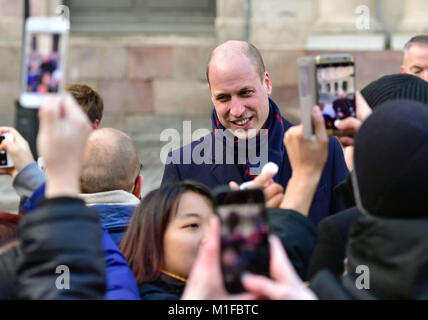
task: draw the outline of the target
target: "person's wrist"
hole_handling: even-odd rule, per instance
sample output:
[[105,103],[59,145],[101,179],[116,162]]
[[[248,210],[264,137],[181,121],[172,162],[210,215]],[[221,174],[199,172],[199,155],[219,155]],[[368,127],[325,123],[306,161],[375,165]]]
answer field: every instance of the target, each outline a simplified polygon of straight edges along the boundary
[[80,193],[80,184],[77,172],[79,171],[72,168],[65,169],[53,168],[47,165],[47,169],[46,173],[47,177],[46,188],[46,197],[49,198],[64,196],[68,196],[75,197]]
[[292,173],[292,177],[289,179],[292,180],[297,184],[302,185],[310,185],[314,184],[318,182],[321,176],[322,172],[323,171],[318,168],[312,167],[306,167],[308,168],[294,169]]
[[80,188],[79,183],[77,180],[70,179],[66,180],[48,179],[46,183],[46,189],[45,194],[46,198],[67,197],[77,197],[80,192]]
[[283,209],[293,210],[298,212],[304,216],[308,216],[313,197],[315,193],[316,188],[319,182],[319,177],[310,175],[293,172],[293,174],[289,181],[282,201],[279,207]]

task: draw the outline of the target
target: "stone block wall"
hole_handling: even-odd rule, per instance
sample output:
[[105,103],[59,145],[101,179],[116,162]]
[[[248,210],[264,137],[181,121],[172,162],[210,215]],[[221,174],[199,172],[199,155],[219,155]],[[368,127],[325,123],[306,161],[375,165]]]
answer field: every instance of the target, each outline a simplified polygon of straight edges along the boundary
[[[326,3],[333,0],[250,0],[217,0],[216,35],[201,37],[162,35],[151,36],[147,35],[71,34],[69,46],[67,82],[81,82],[89,84],[101,93],[105,101],[105,113],[117,117],[131,117],[135,115],[209,115],[212,105],[208,86],[205,79],[206,63],[211,50],[219,43],[228,39],[243,39],[247,37],[260,49],[273,82],[273,97],[278,103],[283,113],[293,122],[299,122],[300,117],[297,82],[298,74],[296,59],[307,54],[325,53],[327,51],[308,51],[305,46],[306,40],[319,16],[321,2]],[[22,28],[22,1],[10,0],[0,0],[0,125],[13,124],[14,103],[19,94]],[[366,84],[384,74],[399,72],[402,56],[400,51],[382,50],[378,51],[350,51],[356,57],[357,71],[357,87],[361,89]],[[31,15],[46,15],[54,13],[59,0],[31,0]],[[382,1],[380,15],[382,22],[392,16],[399,22],[402,16],[396,12],[402,9],[403,4],[394,11]],[[247,11],[250,10],[251,20],[248,26]],[[418,0],[406,0],[406,3],[421,2]],[[398,0],[390,0],[398,5]]]

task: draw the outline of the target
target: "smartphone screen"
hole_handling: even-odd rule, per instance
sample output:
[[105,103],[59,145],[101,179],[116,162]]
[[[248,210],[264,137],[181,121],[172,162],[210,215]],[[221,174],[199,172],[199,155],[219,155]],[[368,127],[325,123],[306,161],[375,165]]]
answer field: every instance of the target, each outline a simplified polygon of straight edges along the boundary
[[30,43],[29,41],[30,49],[29,47],[26,63],[27,72],[26,85],[26,92],[43,94],[50,93],[59,93],[60,84],[63,78],[63,72],[61,62],[61,57],[60,50],[62,37],[60,33],[33,33],[29,35]]
[[350,116],[356,117],[355,98],[355,70],[353,58],[349,55],[336,55],[317,57],[316,70],[317,88],[318,103],[324,118],[328,135],[339,135],[346,134],[336,128],[335,121],[344,119]]
[[46,95],[51,94],[61,94],[64,86],[65,64],[69,24],[68,20],[57,17],[31,17],[26,20],[25,28],[24,47],[24,54],[22,60],[22,69],[21,84],[20,103],[23,107],[34,108],[40,108]]
[[224,197],[216,207],[217,212],[222,222],[221,233],[221,257],[222,267],[226,289],[231,293],[238,293],[244,291],[241,281],[241,276],[245,272],[269,276],[269,260],[268,227],[266,221],[264,206],[264,196],[262,191],[257,189],[250,190],[232,191],[222,195]]

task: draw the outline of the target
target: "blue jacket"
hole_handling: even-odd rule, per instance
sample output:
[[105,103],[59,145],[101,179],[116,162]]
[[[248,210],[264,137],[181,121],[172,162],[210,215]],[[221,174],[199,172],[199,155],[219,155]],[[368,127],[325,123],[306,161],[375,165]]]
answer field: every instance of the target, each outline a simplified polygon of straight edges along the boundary
[[[172,152],[170,156],[173,161],[166,165],[162,181],[162,185],[176,181],[187,180],[193,180],[201,183],[210,188],[227,184],[231,181],[235,181],[239,184],[245,182],[244,178],[238,166],[234,164],[216,164],[215,161],[214,151],[210,156],[212,163],[195,164],[193,161],[189,164],[183,164],[183,151],[189,146],[185,146]],[[330,138],[329,145],[329,155],[309,212],[309,218],[316,226],[325,217],[343,210],[343,207],[338,197],[333,194],[333,188],[344,180],[348,174],[348,170],[344,158],[342,149],[336,138]],[[280,182],[285,189],[292,173],[290,163],[286,152],[282,164]],[[190,149],[192,153],[195,148],[203,142],[204,137],[199,140],[191,143]],[[292,125],[287,121],[287,129]],[[214,136],[211,140],[214,141]]]
[[89,206],[96,210],[99,214],[100,223],[108,232],[115,244],[119,247],[119,245],[122,240],[130,221],[132,214],[135,210],[135,206],[127,205],[109,205],[100,204]]
[[[103,225],[102,242],[104,253],[104,257],[106,264],[106,274],[107,286],[106,293],[104,298],[108,300],[133,300],[140,299],[139,291],[135,277],[132,271],[129,267],[126,260],[109,234],[108,230]],[[23,205],[20,212],[27,213],[34,210],[38,207],[38,202],[44,199],[45,189],[45,185],[43,183]],[[100,215],[100,220],[102,221],[101,214]]]

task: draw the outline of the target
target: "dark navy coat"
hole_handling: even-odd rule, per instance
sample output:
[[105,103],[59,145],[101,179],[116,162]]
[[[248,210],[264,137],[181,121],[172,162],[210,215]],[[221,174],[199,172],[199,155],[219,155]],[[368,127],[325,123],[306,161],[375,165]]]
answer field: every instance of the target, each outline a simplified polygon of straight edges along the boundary
[[[211,147],[211,154],[203,158],[212,160],[207,163],[196,164],[193,158],[190,159],[190,164],[184,164],[183,157],[185,153],[193,152],[197,146],[199,150],[210,150],[209,146],[205,149],[200,145],[210,140],[205,138],[206,136],[169,154],[171,162],[166,164],[162,181],[162,185],[176,181],[187,180],[191,180],[196,181],[205,185],[211,189],[217,186],[227,184],[231,181],[235,181],[239,184],[248,181],[241,172],[238,165],[232,164],[221,164],[215,163],[214,147]],[[343,152],[341,146],[336,138],[330,138],[329,143],[329,152],[328,159],[313,200],[309,215],[309,219],[316,225],[325,217],[344,209],[339,199],[333,193],[333,188],[344,180],[349,173],[344,159]],[[280,183],[285,189],[292,173],[290,164],[287,153],[285,153],[280,171],[281,175],[279,179]],[[290,122],[286,122],[286,129],[292,126]],[[211,141],[215,140],[211,132]],[[206,155],[202,151],[201,155]]]

